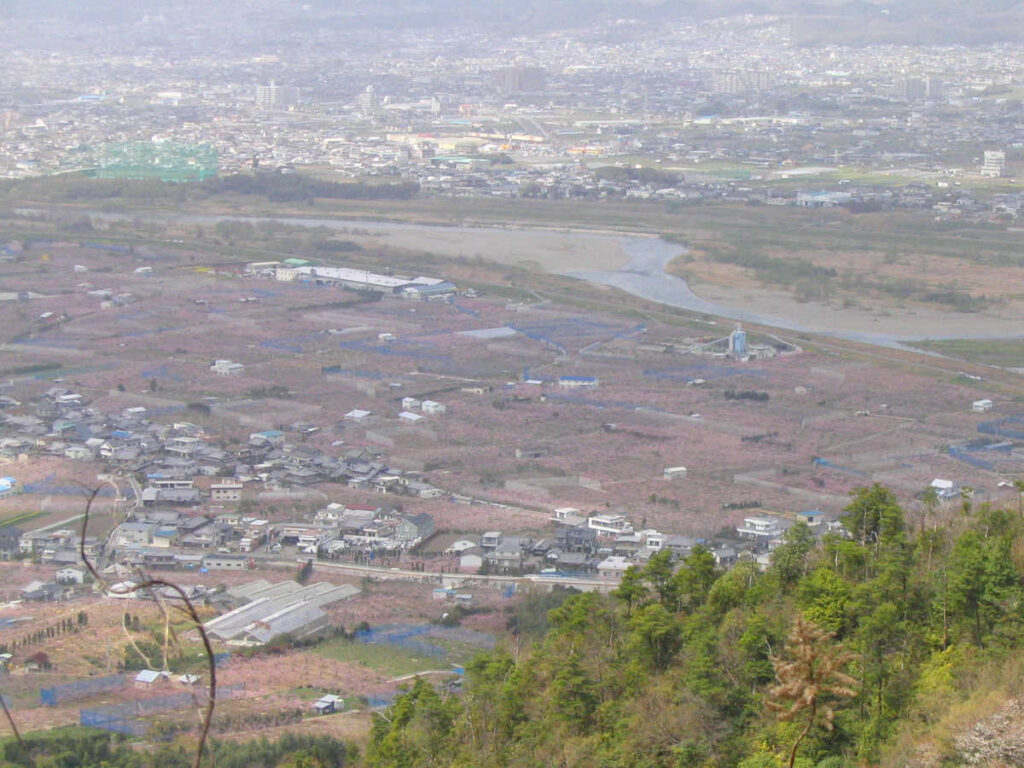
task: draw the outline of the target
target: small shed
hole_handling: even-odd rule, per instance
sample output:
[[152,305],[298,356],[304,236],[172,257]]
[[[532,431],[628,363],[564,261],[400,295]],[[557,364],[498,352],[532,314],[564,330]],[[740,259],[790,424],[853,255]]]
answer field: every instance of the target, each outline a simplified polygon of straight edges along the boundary
[[58,584],[66,585],[73,584],[83,584],[85,579],[85,572],[82,568],[67,567],[58,570],[55,575],[55,579]]
[[154,686],[163,681],[167,678],[167,672],[144,669],[137,674],[133,680],[135,688],[149,688]]
[[26,670],[32,672],[44,671],[52,668],[52,664],[47,654],[42,651],[38,651],[27,658],[23,665]]
[[342,697],[332,694],[326,694],[315,702],[314,707],[318,715],[324,715],[334,713],[343,707],[344,701]]

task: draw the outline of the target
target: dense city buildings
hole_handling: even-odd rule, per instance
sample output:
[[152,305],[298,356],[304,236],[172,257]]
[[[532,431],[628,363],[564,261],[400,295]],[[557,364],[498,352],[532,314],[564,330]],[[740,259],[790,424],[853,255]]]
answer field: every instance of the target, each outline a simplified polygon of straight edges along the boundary
[[[271,13],[256,18],[235,44],[218,37],[218,10],[198,10],[186,28],[145,16],[76,36],[66,27],[33,37],[29,23],[15,16],[6,22],[8,38],[17,42],[0,54],[8,78],[0,90],[3,143],[0,176],[19,178],[78,171],[92,173],[109,165],[110,144],[145,142],[208,145],[216,154],[219,174],[312,168],[337,180],[384,177],[417,183],[424,192],[501,197],[676,199],[752,198],[766,202],[794,204],[796,191],[844,191],[856,202],[887,207],[904,205],[906,184],[925,184],[924,207],[945,203],[972,216],[978,178],[1008,180],[981,190],[987,204],[993,193],[1009,193],[1024,146],[1020,101],[1024,49],[1014,42],[980,45],[841,45],[824,38],[815,45],[784,16],[736,16],[703,21],[587,18],[574,25],[516,35],[466,19],[425,17],[382,33],[357,24],[348,28],[327,10],[303,23],[283,24]],[[115,36],[119,53],[111,58],[107,42]],[[634,165],[658,172],[638,179]],[[259,40],[259,54],[238,54]],[[72,34],[74,48],[61,45]]]

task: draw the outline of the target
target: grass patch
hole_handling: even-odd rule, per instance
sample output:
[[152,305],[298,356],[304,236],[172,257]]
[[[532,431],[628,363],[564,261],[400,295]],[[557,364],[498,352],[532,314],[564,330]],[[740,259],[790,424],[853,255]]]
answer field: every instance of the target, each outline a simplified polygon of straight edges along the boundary
[[0,520],[0,525],[20,525],[50,513],[38,510],[36,511],[18,513],[8,518]]
[[915,342],[910,345],[919,349],[976,364],[1006,367],[1024,367],[1024,340],[998,339],[954,339],[931,341]]
[[427,656],[418,656],[403,649],[396,645],[374,644],[340,638],[334,638],[317,646],[310,652],[320,656],[340,661],[357,663],[386,675],[395,677],[431,669],[444,668],[448,665],[448,660]]

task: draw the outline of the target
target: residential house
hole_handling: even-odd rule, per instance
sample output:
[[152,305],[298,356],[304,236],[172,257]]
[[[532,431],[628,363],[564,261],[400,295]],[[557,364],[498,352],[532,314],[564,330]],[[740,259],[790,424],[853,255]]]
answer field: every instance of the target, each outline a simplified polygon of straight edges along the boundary
[[434,533],[435,525],[432,516],[426,512],[421,514],[404,516],[396,522],[395,537],[401,546],[409,546],[424,541]]
[[459,571],[465,573],[477,573],[483,567],[483,550],[479,547],[475,546],[470,548],[464,549],[459,552]]
[[154,524],[142,522],[125,522],[118,526],[115,530],[113,537],[113,542],[116,546],[147,545],[151,542],[153,533],[156,528]]
[[282,446],[285,442],[285,433],[279,430],[264,430],[264,431],[253,433],[249,435],[249,445],[260,446],[266,445],[273,446]]
[[597,388],[600,384],[598,377],[587,376],[560,376],[558,382],[560,387],[568,389],[576,389],[585,388],[590,389]]
[[744,523],[736,529],[739,536],[745,538],[766,541],[781,536],[786,527],[780,519],[773,517],[761,515],[756,515],[744,518]]
[[405,492],[410,495],[425,499],[438,498],[444,495],[444,491],[425,482],[417,480],[409,480],[404,483]]
[[20,550],[19,543],[24,532],[13,526],[0,526],[0,560],[9,560],[13,559],[19,554]]
[[586,517],[580,514],[580,510],[574,507],[563,507],[554,509],[554,516],[550,518],[550,521],[558,525],[563,525],[573,527],[586,524]]
[[180,537],[179,531],[175,528],[158,528],[152,532],[152,545],[154,548],[167,549],[178,544]]
[[36,672],[48,670],[52,668],[52,664],[47,654],[42,651],[38,651],[27,658],[23,665],[24,669],[31,672]]
[[632,533],[633,529],[631,524],[627,522],[623,515],[595,514],[587,518],[587,524],[590,529],[594,530],[599,534],[614,536],[625,534]]
[[203,556],[202,567],[208,570],[245,570],[248,566],[249,558],[243,555],[215,554],[208,554]]
[[324,715],[336,712],[344,705],[344,698],[331,694],[326,694],[319,699],[313,704],[317,715]]
[[580,526],[569,528],[561,528],[556,530],[555,537],[557,547],[567,552],[593,552],[597,546],[597,531],[585,526]]
[[159,684],[165,683],[169,678],[169,673],[162,671],[150,670],[146,669],[139,672],[135,677],[133,681],[135,687],[146,689],[154,687]]
[[728,545],[721,545],[711,549],[711,553],[717,566],[723,568],[728,568],[732,566],[736,563],[738,555],[736,550],[732,547]]
[[549,551],[545,556],[545,562],[549,568],[554,568],[560,573],[583,573],[593,569],[591,556],[584,552],[570,552],[556,548]]
[[510,573],[522,570],[524,563],[524,553],[521,539],[517,537],[505,537],[499,545],[484,555],[484,561],[492,572],[503,573]]
[[210,489],[213,502],[236,502],[240,500],[244,484],[235,482],[212,483]]
[[503,533],[500,531],[488,531],[481,536],[480,543],[481,548],[485,550],[492,550],[501,544]]
[[599,562],[597,566],[598,575],[600,578],[612,580],[619,580],[626,569],[633,565],[632,561],[627,557],[612,555]]
[[43,602],[53,602],[62,600],[65,596],[66,590],[64,586],[55,582],[50,582],[44,583],[37,580],[30,583],[23,588],[20,593],[22,599],[26,601]]
[[689,555],[694,547],[699,543],[698,540],[691,537],[676,534],[666,536],[663,543],[663,548],[670,550],[673,554],[673,559],[682,559]]
[[94,452],[84,445],[74,444],[76,445],[71,445],[64,449],[63,454],[66,458],[73,460],[87,461],[95,458]]
[[62,585],[83,584],[85,579],[85,570],[81,568],[69,567],[65,567],[56,571],[55,579],[57,583]]
[[242,364],[234,362],[229,359],[216,359],[210,367],[211,372],[221,376],[237,375],[243,372],[244,368]]

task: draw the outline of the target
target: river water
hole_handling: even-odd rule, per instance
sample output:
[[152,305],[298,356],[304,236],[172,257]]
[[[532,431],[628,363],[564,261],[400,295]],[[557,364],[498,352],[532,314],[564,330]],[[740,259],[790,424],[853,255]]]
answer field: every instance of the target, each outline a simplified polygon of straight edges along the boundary
[[[685,247],[655,237],[633,236],[564,230],[471,226],[449,226],[366,220],[186,214],[118,214],[96,211],[88,215],[101,220],[151,220],[168,223],[213,225],[226,220],[255,223],[272,222],[312,228],[321,227],[339,230],[360,230],[370,233],[393,231],[414,232],[436,235],[446,232],[482,234],[493,233],[505,237],[538,232],[552,232],[566,237],[615,240],[629,261],[617,270],[564,271],[557,274],[619,289],[637,297],[670,306],[708,315],[798,332],[804,332],[888,347],[902,347],[901,342],[918,341],[948,337],[868,332],[840,331],[829,328],[805,326],[791,318],[759,314],[743,307],[727,305],[705,300],[694,294],[684,279],[666,272],[665,268],[675,258],[687,252]],[[1000,338],[1000,334],[994,334],[978,338]]]

